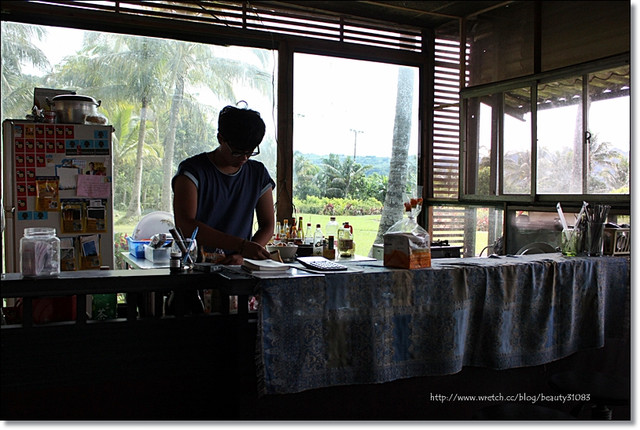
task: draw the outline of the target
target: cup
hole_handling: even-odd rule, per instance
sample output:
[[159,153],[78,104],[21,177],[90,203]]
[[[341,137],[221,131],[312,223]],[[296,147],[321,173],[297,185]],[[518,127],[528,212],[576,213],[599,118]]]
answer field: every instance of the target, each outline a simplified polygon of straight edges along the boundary
[[[193,262],[196,262],[198,249],[197,241],[194,238],[193,241],[189,238],[185,238],[183,242],[190,255]],[[172,255],[178,255],[182,261],[185,256],[184,256],[178,246],[176,241],[174,240],[172,245],[171,252]],[[189,264],[188,260],[185,264]]]
[[191,258],[192,262],[196,263],[197,259],[198,253],[197,254],[198,248],[198,247],[196,239],[187,238],[184,240],[184,244]]
[[605,224],[603,223],[588,221],[587,226],[585,241],[585,251],[588,256],[603,256],[603,244],[604,228]]
[[562,230],[561,245],[561,251],[563,255],[568,256],[576,256],[580,254],[581,250],[581,232],[572,227],[570,227]]

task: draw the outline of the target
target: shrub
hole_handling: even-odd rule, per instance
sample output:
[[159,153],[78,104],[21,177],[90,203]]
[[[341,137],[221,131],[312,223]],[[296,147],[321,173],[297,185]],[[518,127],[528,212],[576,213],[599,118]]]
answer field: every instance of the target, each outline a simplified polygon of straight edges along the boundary
[[368,198],[364,200],[347,199],[339,198],[321,198],[314,196],[309,196],[302,200],[294,198],[294,206],[297,212],[302,213],[339,216],[368,215],[381,215],[383,204],[374,198]]

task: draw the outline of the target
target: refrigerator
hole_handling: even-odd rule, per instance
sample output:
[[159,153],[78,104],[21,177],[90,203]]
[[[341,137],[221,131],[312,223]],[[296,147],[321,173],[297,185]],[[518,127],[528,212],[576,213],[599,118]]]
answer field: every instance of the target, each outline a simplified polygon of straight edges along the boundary
[[114,268],[112,160],[112,125],[54,124],[7,119],[3,121],[3,203],[5,211],[5,272],[20,272],[20,241],[26,227],[54,227],[61,243],[61,271]]

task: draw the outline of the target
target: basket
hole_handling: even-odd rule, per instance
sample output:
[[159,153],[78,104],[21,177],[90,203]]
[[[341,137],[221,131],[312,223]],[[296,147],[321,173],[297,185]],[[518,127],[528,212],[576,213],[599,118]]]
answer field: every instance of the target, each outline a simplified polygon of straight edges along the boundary
[[145,259],[145,254],[144,245],[148,245],[150,243],[150,239],[139,240],[135,240],[128,236],[127,238],[129,251],[130,255],[136,258],[140,258]]

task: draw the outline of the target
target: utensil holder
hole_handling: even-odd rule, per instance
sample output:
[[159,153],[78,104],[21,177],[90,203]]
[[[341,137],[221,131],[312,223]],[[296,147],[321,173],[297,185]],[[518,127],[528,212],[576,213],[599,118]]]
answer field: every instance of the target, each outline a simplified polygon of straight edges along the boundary
[[603,256],[603,249],[604,223],[592,222],[591,221],[587,223],[587,227],[585,243],[585,251],[588,256]]

